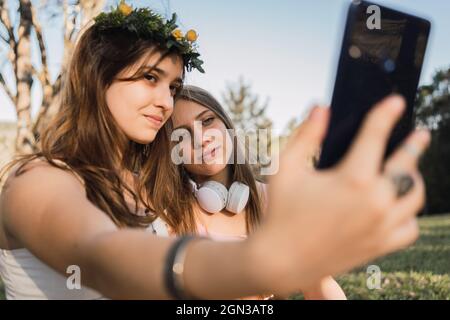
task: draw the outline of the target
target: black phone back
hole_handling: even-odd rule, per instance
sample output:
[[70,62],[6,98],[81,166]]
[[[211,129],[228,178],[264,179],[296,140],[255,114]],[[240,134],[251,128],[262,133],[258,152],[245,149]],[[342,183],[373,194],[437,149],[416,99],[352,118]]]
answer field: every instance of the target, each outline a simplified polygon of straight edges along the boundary
[[[389,155],[395,148],[411,131],[414,125],[414,104],[430,30],[430,22],[426,20],[365,1],[354,1],[349,8],[344,36],[331,105],[331,116],[330,123],[322,149],[317,168],[328,168],[334,166],[346,152],[351,144],[368,110],[385,97],[393,93],[398,93],[404,96],[407,102],[407,110],[395,128],[389,141],[385,156]],[[377,24],[376,17],[377,9],[381,23]]]

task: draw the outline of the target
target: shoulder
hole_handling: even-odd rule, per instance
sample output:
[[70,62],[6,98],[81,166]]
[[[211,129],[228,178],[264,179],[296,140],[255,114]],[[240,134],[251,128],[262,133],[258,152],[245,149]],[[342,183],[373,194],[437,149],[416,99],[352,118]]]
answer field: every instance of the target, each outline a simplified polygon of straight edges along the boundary
[[19,216],[26,209],[32,209],[33,212],[43,211],[52,203],[63,199],[78,198],[85,198],[85,194],[84,187],[80,180],[70,171],[55,167],[43,160],[38,159],[28,162],[21,168],[14,168],[9,174],[2,189],[0,197],[0,211],[1,217],[4,222]]
[[80,177],[76,175],[72,170],[65,170],[70,168],[65,164],[65,169],[53,166],[46,161],[41,159],[35,159],[22,166],[13,168],[8,176],[2,189],[2,194],[15,195],[17,192],[24,193],[31,189],[37,195],[43,195],[55,189],[60,192],[62,192],[68,188],[72,191],[76,190],[80,191],[84,189],[83,183]]
[[116,230],[114,223],[107,215],[89,201],[82,183],[71,171],[56,167],[42,160],[37,160],[26,164],[18,173],[16,169],[10,173],[0,196],[0,215],[3,231],[25,247],[32,246],[45,250],[47,238],[54,237],[58,239],[77,238],[88,238],[99,231]]

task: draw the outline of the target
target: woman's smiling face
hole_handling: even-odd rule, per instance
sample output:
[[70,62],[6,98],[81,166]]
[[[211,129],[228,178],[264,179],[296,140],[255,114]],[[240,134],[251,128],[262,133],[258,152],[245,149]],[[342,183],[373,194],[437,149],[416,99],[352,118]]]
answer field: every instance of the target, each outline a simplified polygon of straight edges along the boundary
[[[147,66],[154,68],[145,74],[144,78],[136,81],[114,81],[106,92],[106,102],[111,113],[118,126],[129,139],[141,144],[148,144],[154,140],[158,131],[170,117],[173,111],[174,103],[174,97],[178,89],[182,86],[183,68],[183,63],[181,58],[176,55],[170,55],[165,57],[159,62],[162,53],[155,53],[149,58]],[[117,77],[119,79],[127,78],[133,76],[143,61],[144,56],[137,64],[121,72]]]
[[188,152],[190,157],[189,162],[184,164],[185,169],[194,175],[205,176],[213,176],[224,170],[227,165],[232,153],[232,140],[223,121],[211,110],[195,102],[183,99],[179,99],[176,103],[172,118],[174,130],[181,129],[186,129],[190,134],[190,140],[181,142],[183,150]]

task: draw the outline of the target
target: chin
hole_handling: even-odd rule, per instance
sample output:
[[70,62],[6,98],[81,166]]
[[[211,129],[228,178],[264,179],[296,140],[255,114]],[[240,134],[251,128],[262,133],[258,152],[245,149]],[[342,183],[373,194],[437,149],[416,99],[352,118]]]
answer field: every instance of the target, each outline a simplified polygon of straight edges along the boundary
[[213,176],[219,173],[225,169],[226,165],[220,164],[211,164],[209,165],[202,165],[199,169],[197,173],[197,174],[205,176]]
[[154,141],[156,137],[157,132],[153,131],[149,132],[148,132],[144,135],[143,136],[142,132],[138,135],[136,135],[129,137],[129,139],[139,144],[148,144]]

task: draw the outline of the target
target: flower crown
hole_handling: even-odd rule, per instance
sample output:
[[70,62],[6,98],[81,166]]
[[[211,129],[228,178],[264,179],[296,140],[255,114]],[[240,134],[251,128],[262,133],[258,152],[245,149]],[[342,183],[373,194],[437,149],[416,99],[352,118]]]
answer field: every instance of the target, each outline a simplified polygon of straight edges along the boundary
[[191,71],[195,68],[202,73],[205,73],[202,67],[203,61],[199,59],[200,55],[197,51],[197,45],[196,41],[198,37],[197,33],[191,29],[184,36],[176,23],[177,16],[174,12],[170,20],[165,21],[161,15],[155,13],[147,8],[138,8],[134,9],[122,0],[116,8],[112,8],[111,12],[107,13],[103,12],[94,18],[95,22],[95,26],[99,31],[103,31],[120,28],[136,34],[140,38],[146,38],[155,40],[160,46],[166,49],[175,48],[181,55],[187,71]]

